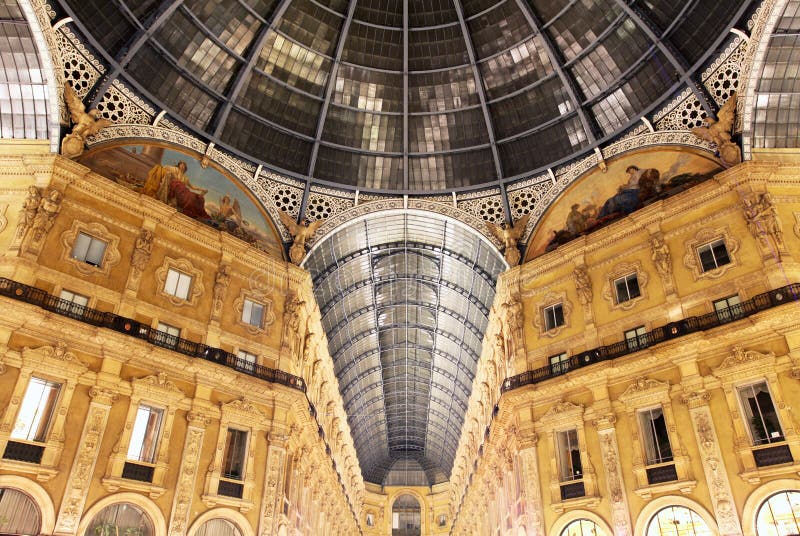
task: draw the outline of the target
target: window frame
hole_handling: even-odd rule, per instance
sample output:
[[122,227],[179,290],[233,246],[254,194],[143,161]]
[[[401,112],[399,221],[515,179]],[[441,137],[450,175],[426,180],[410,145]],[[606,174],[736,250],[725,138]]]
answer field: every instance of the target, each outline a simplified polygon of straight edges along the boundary
[[[566,315],[565,315],[563,302],[557,302],[542,308],[544,332],[551,332],[566,325]],[[552,318],[553,325],[551,325],[548,313],[551,309],[553,313]],[[560,324],[558,321],[557,309],[560,314]]]
[[[555,431],[556,444],[555,448],[558,460],[557,465],[559,470],[558,477],[560,483],[569,483],[582,480],[585,472],[581,458],[581,451],[577,427],[573,427]],[[563,451],[564,444],[561,437],[566,437],[567,445],[567,452]],[[567,456],[569,459],[568,467],[564,466]],[[578,465],[578,471],[575,471],[575,464],[576,460]],[[567,475],[566,469],[568,469],[569,474]],[[577,453],[577,460],[574,458]],[[570,436],[574,434],[574,439]]]
[[553,375],[560,375],[564,374],[570,370],[569,362],[571,357],[565,352],[552,355],[548,357],[548,365],[550,368],[550,373]]
[[[744,311],[741,305],[741,298],[738,293],[728,296],[712,301],[712,307],[720,322],[727,323],[738,319],[744,317]],[[725,308],[719,308],[718,304],[725,302]],[[731,303],[731,300],[735,300],[735,303]]]
[[[166,277],[162,291],[166,294],[182,300],[187,300],[191,294],[192,286],[194,280],[193,276],[170,266],[167,271]],[[187,280],[188,280],[188,283],[182,284]]]
[[[52,427],[59,400],[62,395],[62,390],[65,383],[44,378],[39,375],[32,375],[29,379],[25,388],[24,394],[19,406],[9,438],[15,441],[36,444],[42,444],[46,443]],[[52,386],[56,387],[55,394],[53,398],[48,397],[45,403],[45,411],[47,412],[46,421],[42,423],[41,417],[36,421],[36,416],[42,408],[43,397],[44,393],[39,398],[32,421],[29,426],[28,432],[24,436],[14,435],[20,425],[21,413],[25,408],[27,400],[32,393],[31,388],[35,382],[41,382],[44,389]],[[33,433],[35,428],[34,438],[30,437],[32,431]]]
[[[152,465],[156,462],[158,453],[158,447],[160,443],[164,429],[163,425],[165,416],[165,408],[152,404],[140,401],[137,406],[131,431],[131,435],[126,453],[126,460],[133,462]],[[134,439],[137,432],[137,427],[144,408],[148,410],[149,415],[157,414],[157,420],[154,425],[147,416],[148,421],[144,425],[145,429],[145,433],[139,448],[139,453],[137,457],[131,457],[131,449],[134,445]],[[148,456],[143,456],[148,433],[147,433],[151,426],[155,428],[152,440],[152,447],[148,448]]]
[[640,325],[625,331],[624,334],[625,341],[629,350],[636,351],[643,349],[647,347],[647,342],[646,337],[647,333],[647,329],[645,325]]
[[[785,443],[786,439],[785,430],[773,395],[769,383],[766,379],[760,379],[758,380],[735,385],[736,396],[739,406],[740,414],[741,418],[744,423],[752,447],[759,447],[768,446],[778,443]],[[758,408],[760,420],[764,429],[764,441],[757,440],[753,428],[753,422],[749,422],[745,420],[745,416],[749,414],[753,409],[746,406],[743,397],[743,391],[749,388],[752,392],[754,386],[759,386],[763,384],[767,392],[775,417],[777,420],[778,436],[774,436],[776,432],[769,432],[765,418],[761,412],[760,404],[756,401]],[[752,418],[757,417],[754,414]],[[757,395],[752,398],[756,399]]]
[[[668,427],[666,414],[662,405],[658,404],[650,407],[640,408],[636,411],[636,415],[643,448],[645,465],[646,467],[665,464],[674,462],[674,453]],[[668,456],[663,456],[655,428],[655,421],[652,417],[652,412],[656,409],[660,410],[664,429],[663,430],[669,451]],[[655,458],[651,459],[648,453],[648,441],[643,438],[648,438],[651,443],[650,448],[656,452]],[[648,425],[650,426],[645,426],[645,419]],[[644,416],[647,412],[648,417]]]
[[[165,256],[162,264],[155,271],[155,278],[157,285],[157,292],[175,307],[192,306],[197,305],[200,297],[203,293],[205,289],[203,282],[203,273],[201,269],[196,268],[192,262],[185,258],[174,258]],[[183,298],[167,291],[167,282],[171,272],[177,272],[180,274],[191,277],[191,281],[187,296]]]
[[255,354],[240,348],[236,351],[237,360],[246,362],[243,366],[240,362],[237,362],[237,369],[242,369],[250,373],[254,372],[255,368],[258,364],[259,356]]
[[[244,297],[242,304],[241,322],[258,329],[263,329],[267,310],[266,304],[249,297]],[[253,322],[253,313],[255,306],[259,307],[261,311],[259,322]],[[249,317],[247,314],[249,308]]]
[[[72,259],[89,265],[98,269],[102,269],[107,250],[109,246],[109,242],[90,233],[80,230],[76,235],[70,255]],[[102,250],[96,263],[95,259],[89,260],[89,254],[95,244],[102,244]],[[81,256],[76,255],[76,250],[84,236],[88,241],[85,250]]]
[[[634,270],[634,272],[615,278],[612,282],[612,286],[614,290],[616,304],[620,305],[642,296],[638,275]],[[626,295],[623,300],[620,294],[620,282],[624,283]],[[632,294],[630,286],[631,281],[635,281],[635,295]]]
[[[57,474],[60,461],[64,448],[64,432],[68,410],[78,382],[88,369],[87,365],[63,345],[34,347],[21,350],[21,367],[8,404],[3,413],[0,423],[0,471],[30,474],[36,475],[37,480],[46,482]],[[32,376],[63,384],[55,405],[51,422],[44,442],[38,444],[44,446],[39,463],[23,462],[2,457],[11,439],[10,435],[16,422],[21,403]]]
[[[176,412],[186,397],[183,391],[163,373],[131,379],[131,395],[125,422],[119,437],[119,448],[112,452],[108,462],[105,475],[101,480],[101,484],[109,491],[116,491],[120,489],[132,490],[146,493],[156,499],[166,492],[165,482],[168,469],[169,448],[173,433],[166,433],[172,431]],[[129,459],[130,449],[139,410],[143,406],[162,411],[160,426],[157,436],[152,461]],[[131,464],[152,469],[152,478],[148,481],[124,478],[123,473],[127,464]]]
[[[732,263],[732,258],[724,237],[721,237],[696,246],[696,251],[700,269],[703,273],[712,272]],[[724,250],[727,261],[720,264],[718,261],[714,246],[720,243]],[[706,267],[703,258],[702,249],[707,247],[711,254],[714,266],[712,267]]]

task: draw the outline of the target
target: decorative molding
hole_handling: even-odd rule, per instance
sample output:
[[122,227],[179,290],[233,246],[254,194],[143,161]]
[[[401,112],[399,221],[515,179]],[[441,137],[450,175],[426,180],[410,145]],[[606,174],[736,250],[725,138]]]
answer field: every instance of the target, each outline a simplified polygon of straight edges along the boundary
[[[741,346],[733,346],[731,355],[723,360],[721,364],[712,370],[714,376],[730,377],[736,375],[740,375],[743,369],[756,367],[760,368],[767,367],[775,363],[775,355],[773,352],[763,353],[753,350],[746,350]],[[766,359],[769,363],[760,363]]]
[[[603,298],[609,303],[610,310],[622,310],[626,311],[635,307],[637,303],[647,298],[647,284],[649,280],[649,276],[643,268],[641,261],[625,262],[616,264],[606,276],[604,280],[602,294]],[[623,302],[618,302],[616,294],[615,283],[616,280],[631,274],[635,275],[637,279],[639,290],[639,295]]]
[[[81,274],[86,276],[99,275],[108,276],[112,268],[120,262],[121,258],[119,247],[120,237],[112,233],[103,225],[97,222],[86,223],[81,221],[73,220],[71,228],[61,233],[62,258]],[[102,262],[97,266],[84,262],[73,257],[72,252],[76,238],[81,232],[106,242],[106,246]]]
[[[198,298],[202,295],[204,290],[203,280],[203,272],[192,264],[192,262],[185,258],[172,258],[165,255],[163,263],[155,272],[158,294],[166,298],[169,302],[178,307],[188,305],[193,306],[197,304]],[[169,294],[165,290],[165,286],[167,275],[170,269],[175,270],[192,277],[189,294],[185,299]]]
[[666,397],[668,400],[668,395],[670,387],[669,383],[643,377],[637,377],[618,398],[622,402],[629,406],[641,405],[656,398],[661,399]]
[[187,432],[181,458],[181,464],[175,489],[175,494],[171,511],[168,536],[185,536],[192,504],[203,442],[204,427],[197,427],[198,419],[191,419]]
[[[739,251],[739,241],[734,238],[730,232],[728,226],[714,229],[708,228],[702,228],[692,239],[685,241],[685,247],[686,253],[683,259],[684,264],[691,272],[696,281],[704,278],[713,279],[719,279],[731,269],[739,265],[736,253]],[[698,252],[698,247],[720,239],[724,241],[730,260],[728,264],[723,265],[711,270],[703,271]]]
[[[535,308],[536,313],[531,321],[538,331],[541,337],[545,337],[554,338],[560,335],[563,331],[571,326],[571,313],[573,309],[572,303],[567,298],[566,291],[551,291],[541,297]],[[546,330],[546,325],[544,319],[544,309],[550,306],[560,304],[562,305],[562,310],[564,317],[564,323],[550,330]]]

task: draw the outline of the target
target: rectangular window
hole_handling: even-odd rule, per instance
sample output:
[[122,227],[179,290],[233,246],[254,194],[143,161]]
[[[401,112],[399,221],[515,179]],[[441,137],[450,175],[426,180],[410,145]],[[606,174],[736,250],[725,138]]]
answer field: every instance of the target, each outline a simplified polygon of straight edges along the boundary
[[176,270],[169,268],[165,282],[164,291],[166,294],[174,296],[184,300],[188,299],[192,281],[192,276],[188,275]]
[[72,258],[84,262],[93,266],[101,267],[105,251],[107,246],[107,242],[91,236],[80,231],[75,240],[71,254]]
[[154,342],[163,346],[173,347],[177,345],[181,332],[180,328],[162,322],[158,322],[156,330],[157,330],[156,336]]
[[246,453],[247,441],[247,432],[245,431],[228,428],[227,433],[225,449],[223,460],[222,477],[235,480],[243,480],[244,476],[244,465]]
[[78,294],[65,289],[60,292],[60,299],[64,301],[58,302],[58,309],[63,312],[69,313],[80,316],[82,316],[88,306],[89,297]]
[[564,325],[565,323],[562,304],[558,303],[544,308],[543,311],[545,326],[545,330],[548,331]]
[[556,436],[558,455],[560,477],[560,481],[563,482],[582,479],[582,467],[577,432],[576,428],[569,430],[557,432]]
[[759,445],[782,441],[784,437],[777,413],[766,382],[762,381],[757,383],[738,388],[738,392],[743,411],[742,416],[749,430],[754,445]]
[[640,411],[638,414],[642,437],[642,441],[645,452],[647,466],[669,462],[673,460],[669,437],[662,407],[658,407]]
[[240,349],[237,353],[238,360],[237,367],[241,368],[246,371],[250,372],[254,371],[257,359],[256,355],[249,352]]
[[551,356],[549,359],[551,371],[552,375],[557,375],[565,373],[569,370],[569,358],[566,353],[562,353],[557,355]]
[[714,309],[720,322],[727,322],[743,317],[743,311],[740,300],[739,295],[733,295],[713,302]]
[[614,281],[617,303],[623,303],[640,296],[640,291],[637,274],[633,273],[617,279]]
[[645,326],[640,326],[624,332],[626,344],[627,343],[629,350],[634,351],[646,347],[646,330]]
[[14,428],[9,436],[13,439],[17,439],[36,442],[44,442],[54,413],[60,390],[60,384],[35,377],[31,377],[26,390],[17,418]]
[[264,309],[264,305],[246,298],[243,303],[242,320],[244,323],[259,327],[263,326]]
[[154,463],[164,410],[141,404],[138,408],[130,441],[127,457],[129,460],[150,463]]
[[719,239],[707,244],[702,245],[697,248],[697,252],[700,259],[703,272],[709,271],[730,263],[730,258],[724,240]]

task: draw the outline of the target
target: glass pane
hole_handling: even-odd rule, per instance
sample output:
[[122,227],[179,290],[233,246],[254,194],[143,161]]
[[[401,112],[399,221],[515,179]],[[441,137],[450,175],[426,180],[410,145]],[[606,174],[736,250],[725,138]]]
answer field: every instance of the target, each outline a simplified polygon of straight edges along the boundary
[[130,441],[128,452],[128,459],[150,463],[154,463],[155,459],[157,443],[163,414],[163,409],[153,408],[142,404],[138,409]]
[[759,507],[756,523],[758,536],[782,536],[794,534],[800,534],[800,492],[794,491],[785,491],[772,496]]
[[86,254],[85,261],[89,264],[96,266],[101,266],[106,247],[106,243],[103,241],[92,237]]
[[670,506],[659,511],[649,523],[647,531],[647,536],[714,536],[711,530],[697,513],[685,507],[675,506]]
[[84,532],[84,536],[116,536],[120,535],[133,536],[154,536],[155,532],[152,521],[139,507],[128,503],[119,503],[104,508],[92,521]]
[[41,521],[41,516],[38,508],[35,502],[24,493],[14,489],[4,488],[0,488],[0,528],[4,534],[37,535],[40,533]]
[[71,252],[72,257],[78,260],[83,261],[86,259],[90,244],[91,244],[91,237],[83,233],[79,233],[75,240],[73,247],[72,254]]
[[239,480],[243,480],[243,470],[247,438],[247,432],[228,428],[225,453],[222,474],[223,477]]
[[47,381],[33,376],[28,385],[17,419],[14,429],[11,434],[11,438],[32,441],[43,442],[54,410],[60,389],[60,384]]

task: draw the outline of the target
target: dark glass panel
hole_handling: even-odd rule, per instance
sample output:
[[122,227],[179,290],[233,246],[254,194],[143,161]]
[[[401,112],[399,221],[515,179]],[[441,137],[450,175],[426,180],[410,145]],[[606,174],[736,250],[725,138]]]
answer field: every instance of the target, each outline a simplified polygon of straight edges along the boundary
[[216,98],[207,93],[192,81],[187,78],[168,62],[164,61],[164,57],[159,50],[148,44],[143,46],[128,65],[128,71],[150,92],[178,115],[201,129],[206,128],[212,115],[220,103]]
[[331,148],[324,145],[320,146],[314,175],[318,178],[369,189],[403,189],[402,157],[361,154],[349,152],[336,148]]
[[529,26],[517,3],[513,0],[499,3],[495,8],[468,21],[468,26],[475,51],[478,60],[483,59],[501,50],[505,50],[522,41],[533,33],[533,29]]
[[524,92],[507,99],[492,103],[489,106],[497,138],[502,139],[525,131],[547,122],[561,115],[572,112],[574,107],[567,93],[558,77],[552,77]]
[[452,67],[468,64],[469,58],[461,27],[457,24],[436,28],[410,31],[408,35],[409,44],[408,63],[410,71],[422,71]]
[[278,30],[284,33],[291,38],[320,53],[329,56],[333,56],[340,31],[343,24],[343,19],[319,7],[309,0],[292,0],[289,4],[284,15],[278,23]]
[[221,136],[221,140],[254,155],[267,159],[275,165],[292,172],[306,173],[312,144],[308,141],[289,135],[234,109],[229,116]]
[[403,124],[402,115],[395,115],[368,113],[332,105],[328,109],[322,137],[326,141],[359,149],[378,152],[403,152],[403,137],[402,132]]
[[207,86],[218,93],[223,93],[234,71],[237,60],[215,43],[201,28],[197,26],[187,13],[181,9],[177,9],[158,29],[154,35],[155,40],[165,48],[169,54],[175,58],[179,66],[188,71]]
[[499,149],[504,171],[507,176],[514,176],[548,164],[559,159],[570,155],[588,145],[586,134],[579,119],[574,115],[543,130],[535,132],[525,137],[511,141],[499,144]]
[[63,0],[74,12],[77,19],[83,23],[91,34],[110,55],[117,56],[123,47],[129,44],[137,29],[136,24],[120,10],[116,3],[105,0]]
[[367,67],[397,71],[403,71],[403,32],[369,26],[355,22],[351,23],[342,55],[344,61]]
[[487,144],[489,140],[482,110],[478,108],[473,108],[468,110],[443,114],[430,114],[418,116],[409,116],[409,152],[438,152],[478,145]]
[[242,91],[237,100],[237,104],[266,119],[306,135],[313,136],[316,131],[317,121],[323,101],[313,99],[281,85],[258,73],[253,73],[246,82]]
[[480,103],[475,84],[475,77],[471,67],[462,67],[462,68],[424,73],[415,73],[409,74],[409,98],[408,109],[410,113],[431,111],[443,111],[478,105]]
[[333,96],[333,102],[370,111],[403,112],[403,78],[401,73],[390,73],[359,68],[348,64],[339,65]]

